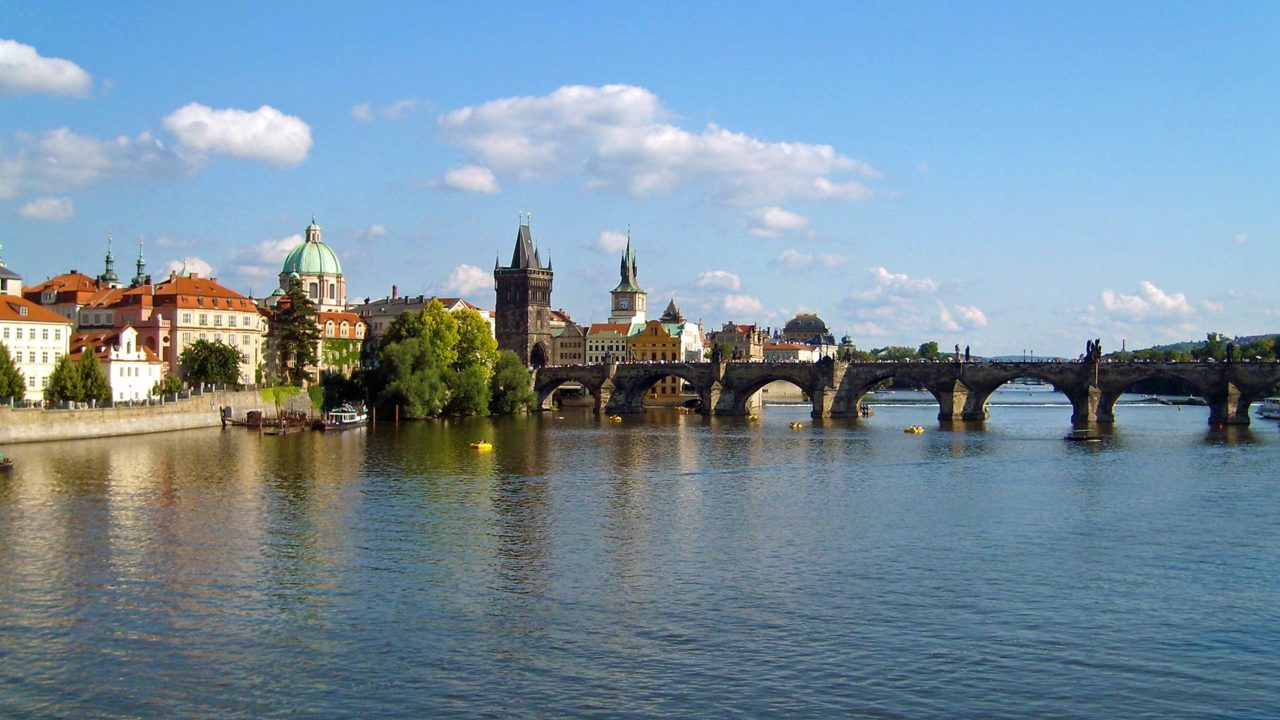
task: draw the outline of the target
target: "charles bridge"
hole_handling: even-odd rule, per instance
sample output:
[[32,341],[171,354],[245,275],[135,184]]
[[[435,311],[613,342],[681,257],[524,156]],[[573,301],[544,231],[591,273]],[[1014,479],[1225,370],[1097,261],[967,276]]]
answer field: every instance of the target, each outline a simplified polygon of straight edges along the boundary
[[1256,362],[1033,361],[956,362],[952,361],[848,362],[829,358],[816,362],[702,362],[622,363],[552,366],[538,369],[533,379],[539,407],[549,410],[555,390],[566,383],[578,383],[592,396],[596,413],[623,414],[643,411],[645,394],[659,381],[670,376],[678,377],[698,392],[700,412],[723,416],[748,415],[750,397],[772,381],[786,381],[799,387],[812,402],[812,417],[856,417],[864,396],[888,379],[927,389],[939,403],[939,421],[983,421],[989,416],[987,401],[995,390],[1013,380],[1024,378],[1042,380],[1070,399],[1073,424],[1107,424],[1115,422],[1115,405],[1121,394],[1140,381],[1159,378],[1180,380],[1208,403],[1210,425],[1249,425],[1249,405],[1265,396],[1280,380],[1280,363]]

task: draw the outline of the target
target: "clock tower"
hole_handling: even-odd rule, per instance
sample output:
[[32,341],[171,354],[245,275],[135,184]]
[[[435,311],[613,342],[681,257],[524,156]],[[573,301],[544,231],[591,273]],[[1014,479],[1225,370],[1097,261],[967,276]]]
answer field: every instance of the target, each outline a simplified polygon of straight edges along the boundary
[[635,257],[631,245],[630,231],[628,231],[627,246],[621,261],[619,285],[611,291],[611,308],[609,323],[642,324],[646,321],[646,293],[637,284],[637,271]]

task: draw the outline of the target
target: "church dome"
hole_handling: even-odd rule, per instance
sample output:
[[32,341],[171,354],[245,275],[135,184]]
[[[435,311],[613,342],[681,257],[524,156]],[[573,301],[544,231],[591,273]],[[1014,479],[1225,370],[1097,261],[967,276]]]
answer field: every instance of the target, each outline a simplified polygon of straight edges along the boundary
[[826,335],[830,333],[826,323],[814,313],[799,313],[785,325],[783,332],[788,335],[803,335],[807,336],[818,335]]
[[281,275],[296,273],[300,275],[323,275],[338,276],[342,275],[341,265],[336,254],[330,247],[321,240],[320,228],[313,219],[312,223],[306,228],[306,239],[292,250],[284,260]]

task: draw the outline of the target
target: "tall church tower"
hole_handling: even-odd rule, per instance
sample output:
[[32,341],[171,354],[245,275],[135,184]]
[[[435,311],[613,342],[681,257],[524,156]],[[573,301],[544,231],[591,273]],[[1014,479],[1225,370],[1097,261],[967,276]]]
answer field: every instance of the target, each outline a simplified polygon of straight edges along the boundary
[[510,266],[504,268],[495,260],[494,275],[496,294],[496,337],[499,349],[511,349],[530,367],[541,367],[547,364],[551,354],[552,337],[550,322],[550,310],[553,274],[550,260],[544,267],[532,238],[527,218],[522,217]]
[[609,323],[644,324],[646,320],[646,302],[647,294],[638,286],[636,261],[631,245],[630,230],[628,230],[627,245],[620,264],[620,284],[611,291],[611,312],[609,318]]

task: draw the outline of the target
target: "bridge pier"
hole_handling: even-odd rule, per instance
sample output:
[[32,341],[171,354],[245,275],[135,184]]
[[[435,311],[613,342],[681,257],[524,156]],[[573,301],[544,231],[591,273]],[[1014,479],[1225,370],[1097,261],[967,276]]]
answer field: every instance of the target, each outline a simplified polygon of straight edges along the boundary
[[1234,383],[1225,382],[1204,395],[1210,411],[1208,423],[1212,427],[1225,426],[1246,426],[1250,425],[1248,410],[1253,398],[1246,397]]
[[1114,416],[1108,412],[1106,421],[1101,419],[1098,412],[1102,396],[1102,389],[1092,383],[1074,388],[1070,388],[1064,391],[1072,405],[1071,423],[1075,425],[1088,425],[1103,422],[1109,423],[1114,422]]
[[812,404],[811,418],[827,418],[832,417],[834,408],[836,403],[837,393],[836,388],[830,387],[822,387],[810,391],[810,395]]
[[721,401],[722,388],[721,384],[718,380],[713,382],[706,388],[700,389],[699,394],[700,411],[703,415],[710,416],[714,414],[716,409]]
[[964,383],[957,379],[944,385],[935,386],[928,388],[938,401],[940,407],[938,417],[938,421],[947,422],[958,420],[971,421],[985,421],[989,416],[984,397],[977,393],[972,392]]
[[593,411],[597,416],[606,411],[612,400],[614,389],[614,385],[611,379],[605,379],[597,389],[592,394],[594,402],[593,407]]

